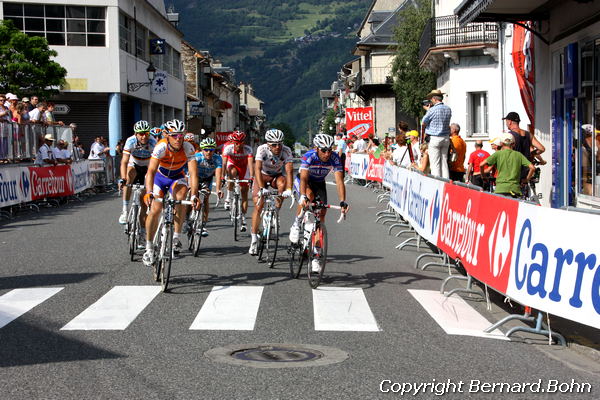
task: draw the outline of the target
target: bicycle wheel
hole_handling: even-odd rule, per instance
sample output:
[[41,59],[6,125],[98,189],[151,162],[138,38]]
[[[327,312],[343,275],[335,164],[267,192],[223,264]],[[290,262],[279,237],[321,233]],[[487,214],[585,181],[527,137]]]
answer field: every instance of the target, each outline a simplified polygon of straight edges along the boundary
[[161,267],[161,275],[160,273],[162,290],[165,293],[168,289],[169,279],[170,277],[171,265],[173,254],[173,225],[169,224],[165,229],[166,230],[165,235],[164,241],[165,241],[163,248],[164,248],[164,253],[160,260],[162,264]]
[[240,213],[238,201],[238,195],[235,195],[233,201],[231,205],[232,214],[233,218],[234,240],[234,241],[238,241],[238,228],[240,216]]
[[258,261],[262,261],[265,247],[265,238],[264,240],[265,235],[264,228],[261,227],[261,229],[258,234],[257,255],[257,259]]
[[128,233],[129,249],[130,257],[131,261],[134,261],[135,251],[137,246],[138,226],[138,214],[139,214],[137,205],[133,205],[129,211],[128,220],[127,225],[128,223]]
[[193,210],[190,215],[189,219],[192,221],[191,224],[187,221],[186,223],[188,227],[187,233],[188,243],[188,250],[193,251],[194,247],[195,248],[194,244],[196,236],[195,231],[197,223],[197,211]]
[[201,214],[198,220],[197,227],[196,226],[194,233],[195,239],[194,256],[196,257],[198,256],[201,243],[202,239],[202,233],[204,230],[205,225],[205,221],[203,215],[204,214]]
[[[309,285],[314,289],[318,287],[321,282],[325,270],[327,255],[327,232],[324,224],[320,224],[315,230],[311,236],[310,244],[308,254],[308,277]],[[320,268],[319,272],[313,272],[312,267],[313,260],[317,260],[320,264]]]
[[297,279],[299,276],[303,265],[306,260],[306,252],[303,245],[302,240],[298,243],[292,243],[287,251],[290,255],[289,265],[290,269],[290,274],[293,279]]
[[155,234],[154,247],[153,245],[154,255],[154,262],[152,266],[153,278],[156,282],[160,281],[161,270],[162,264],[160,261],[164,253],[164,247],[162,231],[163,227],[162,221],[158,226]]
[[265,247],[266,249],[266,260],[269,265],[269,268],[273,268],[276,258],[278,248],[279,234],[279,223],[277,214],[273,213],[269,219],[270,227],[268,231],[268,234],[265,239],[266,239]]

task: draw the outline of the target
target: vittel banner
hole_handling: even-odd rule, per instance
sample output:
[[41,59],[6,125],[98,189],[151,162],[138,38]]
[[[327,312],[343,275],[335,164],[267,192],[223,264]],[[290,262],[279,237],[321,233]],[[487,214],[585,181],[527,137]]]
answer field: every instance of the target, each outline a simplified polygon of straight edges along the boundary
[[31,187],[30,183],[29,170],[24,167],[12,167],[0,169],[0,207],[3,207],[26,202],[31,201]]
[[359,108],[346,108],[345,114],[346,122],[347,135],[350,136],[354,135],[365,138],[370,134],[374,134],[374,114],[373,107],[363,107]]
[[437,245],[452,258],[460,260],[470,275],[505,294],[511,267],[511,258],[513,251],[512,245],[514,237],[519,203],[511,199],[476,191],[452,184],[447,182],[441,208],[440,227]]
[[229,135],[233,132],[216,132],[215,135],[215,140],[218,147],[219,147],[225,144],[228,140]]
[[512,265],[509,284],[506,294],[522,304],[588,325],[600,328],[600,216],[589,214],[546,208],[522,203],[519,208],[515,235],[513,239]]
[[30,172],[31,182],[32,200],[42,199],[48,197],[57,197],[71,195],[74,193],[73,188],[73,180],[71,167],[66,165],[60,165],[62,166],[48,167],[28,167]]

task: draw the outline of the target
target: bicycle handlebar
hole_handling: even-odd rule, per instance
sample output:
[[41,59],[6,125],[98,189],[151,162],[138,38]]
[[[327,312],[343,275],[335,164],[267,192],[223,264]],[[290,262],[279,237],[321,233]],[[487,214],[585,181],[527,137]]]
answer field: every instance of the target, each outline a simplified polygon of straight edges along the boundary
[[331,205],[320,203],[310,203],[309,206],[314,207],[318,209],[324,208],[327,209],[336,209],[340,210],[340,217],[337,221],[337,223],[341,223],[346,217],[346,212],[343,212],[344,208],[340,206]]
[[[274,189],[270,189],[273,191],[267,195],[280,198],[284,200],[286,197],[283,196],[277,192],[274,191]],[[295,202],[295,197],[296,196],[293,195],[289,196],[291,199],[290,209],[294,206]],[[259,190],[258,197],[257,206],[260,205],[263,195],[262,195]]]
[[[184,200],[171,200],[175,205],[179,204],[186,205],[193,205],[193,203],[192,201]],[[153,201],[157,201],[163,203],[164,203],[164,200],[165,199],[156,197],[156,198],[153,199]]]
[[236,183],[249,183],[253,181],[249,179],[242,180],[236,179],[235,179],[225,179],[226,182],[231,183],[231,182]]

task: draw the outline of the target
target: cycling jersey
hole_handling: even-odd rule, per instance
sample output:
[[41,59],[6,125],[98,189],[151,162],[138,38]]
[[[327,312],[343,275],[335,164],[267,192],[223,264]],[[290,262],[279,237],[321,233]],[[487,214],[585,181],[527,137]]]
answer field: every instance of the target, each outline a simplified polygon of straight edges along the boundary
[[227,165],[233,165],[239,168],[243,168],[245,169],[248,163],[248,159],[253,157],[252,149],[249,145],[244,145],[241,152],[237,153],[235,150],[234,144],[229,144],[224,147],[223,152],[223,158],[227,157],[228,160]]
[[198,176],[201,179],[207,179],[213,177],[217,168],[222,168],[222,159],[220,155],[214,154],[210,160],[206,158],[202,152],[198,152],[195,154],[195,158],[198,164],[197,166]]
[[166,139],[161,139],[155,147],[151,157],[159,160],[158,172],[164,176],[170,178],[175,178],[184,175],[184,171],[188,161],[193,160],[195,152],[192,144],[187,142],[183,142],[182,147],[179,151],[173,151],[169,145]]
[[157,142],[154,138],[150,137],[146,145],[141,144],[138,140],[135,135],[128,137],[125,143],[123,149],[123,154],[130,154],[128,165],[129,166],[137,165],[142,166],[147,166],[152,155],[152,153],[157,143]]
[[283,145],[280,155],[276,155],[270,150],[270,146],[268,144],[264,144],[258,147],[255,159],[258,161],[262,161],[262,165],[261,174],[273,176],[282,174],[283,165],[293,161],[292,153],[289,147]]
[[306,153],[302,159],[301,165],[299,169],[300,171],[305,170],[309,170],[309,180],[319,182],[324,180],[331,170],[335,172],[343,172],[343,167],[337,153],[333,152],[330,154],[330,158],[325,162],[321,161],[317,153],[317,149],[311,149]]

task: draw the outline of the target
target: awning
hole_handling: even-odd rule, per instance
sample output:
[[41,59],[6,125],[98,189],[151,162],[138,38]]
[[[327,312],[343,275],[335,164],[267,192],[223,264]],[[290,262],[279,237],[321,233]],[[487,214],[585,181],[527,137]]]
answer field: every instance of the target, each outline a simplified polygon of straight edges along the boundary
[[222,100],[221,99],[218,103],[218,108],[221,109],[229,109],[233,108],[233,105],[230,103],[226,101]]
[[462,26],[470,22],[510,22],[532,20],[540,20],[547,19],[549,15],[548,11],[553,0],[463,0],[461,4],[455,8],[454,12],[458,17],[459,25]]

